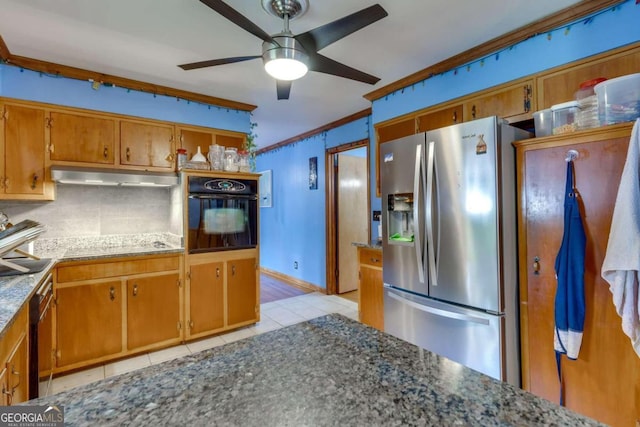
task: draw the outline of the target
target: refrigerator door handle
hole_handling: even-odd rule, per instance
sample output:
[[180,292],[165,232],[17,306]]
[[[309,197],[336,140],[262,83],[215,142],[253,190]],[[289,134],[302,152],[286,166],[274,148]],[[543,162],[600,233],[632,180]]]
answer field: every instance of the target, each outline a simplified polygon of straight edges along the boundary
[[423,305],[410,300],[391,292],[388,292],[388,296],[394,299],[421,311],[443,317],[485,325],[489,325],[490,323],[488,319],[449,311]]
[[414,176],[414,187],[413,191],[414,195],[413,211],[414,223],[416,228],[414,230],[414,238],[415,248],[418,270],[418,276],[420,283],[425,283],[423,249],[419,223],[418,218],[419,218],[420,198],[420,182],[422,177],[424,189],[424,180],[422,154],[422,144],[416,145],[416,154]]
[[426,228],[428,255],[428,261],[430,286],[438,286],[436,262],[436,247],[434,243],[434,235],[433,231],[434,223],[433,213],[434,199],[433,189],[435,184],[434,180],[435,172],[435,142],[432,141],[428,143],[427,152],[426,181]]

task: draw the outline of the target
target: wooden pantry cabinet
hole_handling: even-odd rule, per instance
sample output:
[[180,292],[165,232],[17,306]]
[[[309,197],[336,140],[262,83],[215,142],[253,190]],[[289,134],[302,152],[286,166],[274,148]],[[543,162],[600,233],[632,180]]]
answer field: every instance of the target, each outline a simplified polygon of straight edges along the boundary
[[177,125],[175,130],[179,140],[179,147],[187,149],[187,158],[190,159],[197,151],[197,147],[200,147],[202,154],[206,156],[210,145],[216,144],[226,147],[232,147],[242,151],[246,138],[244,133],[231,132],[195,126]]
[[524,79],[480,92],[464,102],[464,115],[465,121],[469,121],[492,116],[497,116],[512,122],[530,119],[535,108],[535,99],[533,96],[533,79]]
[[45,155],[46,145],[45,109],[31,105],[0,101],[0,199],[33,200],[52,200],[54,196],[54,186],[50,179]]
[[181,274],[182,256],[174,254],[163,255],[126,257],[93,261],[64,262],[57,266],[54,285],[56,304],[54,312],[54,324],[56,364],[54,374],[147,350],[159,348],[179,343],[182,339],[182,314],[183,298]]
[[359,299],[358,303],[359,311],[359,319],[361,322],[378,329],[384,332],[384,313],[383,290],[382,267],[382,250],[370,248],[358,247],[359,271]]
[[188,255],[187,266],[187,286],[186,290],[187,298],[186,308],[187,330],[187,339],[200,337],[251,324],[259,321],[259,283],[257,271],[258,267],[257,249],[238,250]]
[[16,404],[28,400],[28,377],[29,368],[28,359],[28,308],[28,304],[19,311],[12,325],[8,327],[0,342],[0,405],[7,405]]
[[563,236],[563,209],[566,174],[566,157],[569,149],[577,150],[580,156],[574,161],[575,177],[587,240],[584,278],[586,311],[583,339],[578,359],[574,361],[563,358],[562,363],[566,407],[612,426],[631,426],[640,418],[640,391],[637,386],[640,375],[640,360],[634,352],[629,339],[622,331],[620,318],[616,313],[608,283],[601,278],[601,267],[606,251],[611,221],[619,182],[625,161],[632,124],[627,123],[567,134],[516,142],[519,204],[518,218],[521,349],[522,384],[524,389],[554,402],[559,403],[559,383],[553,344],[554,328],[554,305],[557,282],[554,267],[555,259]]

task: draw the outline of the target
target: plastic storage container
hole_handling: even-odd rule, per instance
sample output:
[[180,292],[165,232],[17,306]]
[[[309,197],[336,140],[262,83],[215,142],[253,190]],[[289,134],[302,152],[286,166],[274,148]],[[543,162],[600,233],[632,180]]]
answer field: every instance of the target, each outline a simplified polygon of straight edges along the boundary
[[577,131],[577,113],[579,112],[578,101],[570,101],[560,104],[553,105],[551,108],[553,115],[553,135]]
[[640,117],[640,73],[635,73],[604,81],[596,85],[594,89],[598,99],[598,107],[600,124],[611,124],[635,120],[636,118]]
[[576,100],[580,109],[577,115],[577,129],[586,129],[600,126],[597,95],[595,93],[594,87],[599,83],[607,79],[603,77],[599,77],[581,83],[578,90],[575,95]]
[[541,137],[548,136],[552,134],[553,126],[553,118],[551,109],[545,109],[533,113],[534,122],[535,130],[535,137]]

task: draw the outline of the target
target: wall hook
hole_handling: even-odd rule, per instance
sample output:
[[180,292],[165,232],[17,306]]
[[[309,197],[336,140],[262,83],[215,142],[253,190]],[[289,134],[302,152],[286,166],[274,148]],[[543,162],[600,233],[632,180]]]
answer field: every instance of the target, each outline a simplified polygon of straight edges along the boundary
[[567,155],[565,159],[567,162],[576,160],[579,156],[579,152],[578,151],[574,149],[571,149],[567,151]]

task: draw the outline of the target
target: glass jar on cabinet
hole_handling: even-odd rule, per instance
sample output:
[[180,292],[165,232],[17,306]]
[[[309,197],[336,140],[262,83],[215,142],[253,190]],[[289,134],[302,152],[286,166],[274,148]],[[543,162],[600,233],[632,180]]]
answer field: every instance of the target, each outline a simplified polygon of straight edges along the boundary
[[237,148],[231,147],[227,147],[224,152],[224,171],[238,172],[238,157]]

